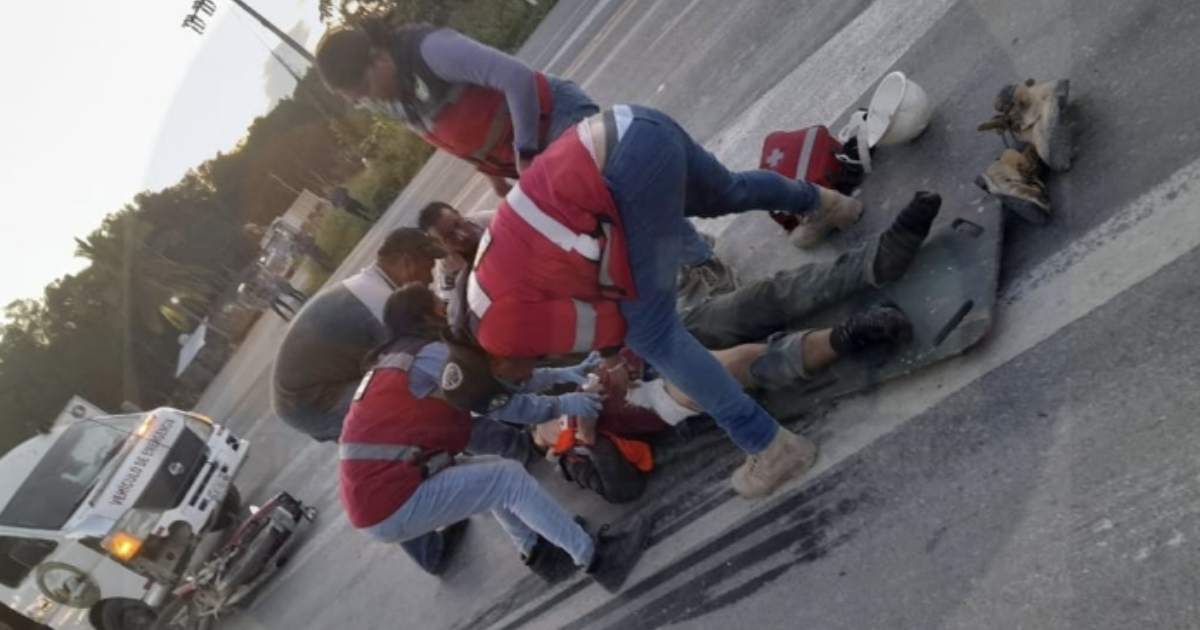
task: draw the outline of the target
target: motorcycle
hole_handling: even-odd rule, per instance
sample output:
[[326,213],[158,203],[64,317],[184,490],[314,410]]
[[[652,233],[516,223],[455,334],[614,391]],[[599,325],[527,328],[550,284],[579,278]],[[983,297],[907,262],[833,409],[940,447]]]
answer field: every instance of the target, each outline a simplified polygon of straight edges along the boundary
[[239,525],[230,538],[214,555],[194,572],[184,577],[182,582],[172,593],[173,597],[160,612],[152,630],[209,630],[220,617],[243,603],[264,583],[286,563],[305,529],[316,519],[316,507],[305,505],[286,492],[281,492],[257,509],[252,508],[252,515]]

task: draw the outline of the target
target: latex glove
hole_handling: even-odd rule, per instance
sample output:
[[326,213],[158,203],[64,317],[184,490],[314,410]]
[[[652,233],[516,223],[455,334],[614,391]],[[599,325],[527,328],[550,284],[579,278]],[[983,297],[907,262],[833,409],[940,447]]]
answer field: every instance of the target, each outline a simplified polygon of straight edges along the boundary
[[593,350],[583,361],[576,365],[559,369],[560,382],[572,383],[578,385],[582,385],[587,382],[588,375],[596,370],[602,360],[599,352]]
[[564,415],[587,419],[597,418],[602,406],[602,399],[600,394],[591,392],[575,392],[558,396],[558,410],[560,415]]

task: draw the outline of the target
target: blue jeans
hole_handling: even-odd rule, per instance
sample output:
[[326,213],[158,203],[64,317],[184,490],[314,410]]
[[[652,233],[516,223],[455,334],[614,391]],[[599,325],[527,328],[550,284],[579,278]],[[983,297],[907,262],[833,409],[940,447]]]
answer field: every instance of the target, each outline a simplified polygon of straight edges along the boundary
[[676,275],[695,230],[686,217],[708,217],[760,208],[804,213],[817,207],[817,190],[807,183],[791,180],[769,171],[730,172],[668,116],[649,108],[633,107],[634,119],[609,159],[604,175],[624,224],[629,260],[638,294],[637,299],[620,303],[627,326],[626,344],[655,367],[657,371],[703,407],[740,448],[749,453],[761,452],[773,439],[779,424],[749,396],[722,366],[684,327],[675,308]]
[[370,535],[387,542],[406,541],[485,511],[491,511],[512,540],[519,553],[527,554],[532,550],[538,535],[567,552],[578,566],[585,567],[590,563],[594,552],[594,541],[520,464],[505,459],[463,463],[445,469],[422,482],[404,505],[382,522],[365,529]]
[[[531,455],[532,444],[524,432],[509,426],[484,418],[474,418],[467,449],[474,454],[490,454],[514,460],[522,467]],[[436,574],[442,565],[445,551],[442,536],[432,529],[421,535],[403,541],[400,545],[409,556],[426,572]],[[335,440],[339,437],[343,418],[347,413],[357,387],[356,385],[345,392],[335,409],[329,410],[305,409],[313,416],[321,419],[320,425],[326,428],[320,437],[313,436],[320,441]]]
[[547,137],[544,141],[547,146],[563,133],[584,119],[600,111],[595,102],[574,82],[556,77],[548,77],[553,105],[553,109]]

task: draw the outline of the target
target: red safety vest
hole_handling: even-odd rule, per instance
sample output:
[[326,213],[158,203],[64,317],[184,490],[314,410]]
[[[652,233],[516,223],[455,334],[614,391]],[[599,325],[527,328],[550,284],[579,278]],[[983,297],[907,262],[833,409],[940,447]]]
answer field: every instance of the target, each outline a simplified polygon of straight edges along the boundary
[[438,397],[417,398],[410,392],[408,371],[417,352],[427,341],[408,344],[407,351],[384,353],[364,378],[344,421],[339,446],[340,497],[351,524],[357,528],[369,527],[382,521],[399,509],[412,495],[425,476],[426,465],[434,458],[445,460],[465,449],[471,432],[470,413],[457,410]]
[[589,148],[591,142],[586,122],[555,140],[522,176],[520,181],[503,200],[479,247],[466,291],[473,331],[481,346],[494,356],[529,357],[583,352],[622,345],[626,327],[618,308],[618,300],[636,298],[620,215]]
[[[514,151],[514,129],[505,96],[502,92],[489,88],[469,85],[463,87],[457,98],[444,105],[436,114],[432,127],[421,134],[427,142],[475,165],[480,171],[490,175],[513,178],[518,176]],[[549,83],[544,74],[535,73],[540,113],[539,120],[539,144],[547,143],[553,103]]]

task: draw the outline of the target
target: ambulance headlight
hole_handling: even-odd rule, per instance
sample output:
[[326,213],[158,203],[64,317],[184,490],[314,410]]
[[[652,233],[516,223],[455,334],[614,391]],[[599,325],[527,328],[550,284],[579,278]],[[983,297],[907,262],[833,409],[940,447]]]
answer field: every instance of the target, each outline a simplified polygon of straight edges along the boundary
[[102,545],[110,554],[119,560],[127,562],[135,556],[141,548],[143,543],[142,539],[138,537],[122,531],[117,531],[105,538]]

